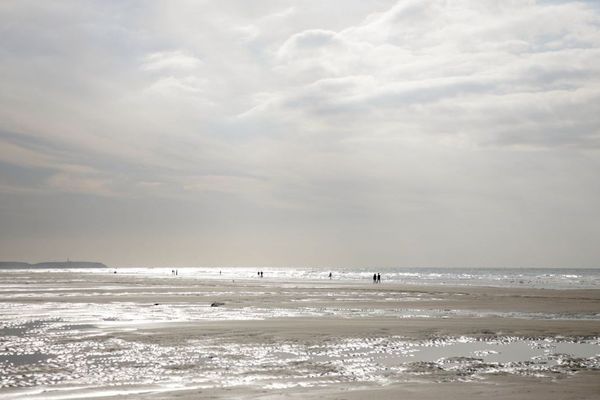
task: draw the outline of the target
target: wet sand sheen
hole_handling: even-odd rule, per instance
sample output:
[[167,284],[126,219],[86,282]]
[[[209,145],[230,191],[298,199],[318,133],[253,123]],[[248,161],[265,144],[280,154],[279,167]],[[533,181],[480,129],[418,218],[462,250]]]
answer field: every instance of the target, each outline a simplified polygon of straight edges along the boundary
[[[564,398],[567,392],[594,399],[600,393],[598,356],[593,350],[600,347],[600,290],[507,289],[472,287],[459,288],[320,281],[227,280],[205,282],[183,278],[149,278],[106,274],[36,273],[13,271],[0,273],[1,339],[4,345],[0,394],[4,397],[31,398],[102,395],[160,398],[234,397],[249,398],[362,398],[366,396],[428,398],[441,393],[472,397],[507,396],[519,392],[521,398]],[[510,354],[530,348],[532,361],[510,360]],[[18,354],[38,360],[33,364],[13,365]],[[526,397],[515,389],[520,385],[532,389]],[[225,303],[220,307],[209,307],[212,302]]]

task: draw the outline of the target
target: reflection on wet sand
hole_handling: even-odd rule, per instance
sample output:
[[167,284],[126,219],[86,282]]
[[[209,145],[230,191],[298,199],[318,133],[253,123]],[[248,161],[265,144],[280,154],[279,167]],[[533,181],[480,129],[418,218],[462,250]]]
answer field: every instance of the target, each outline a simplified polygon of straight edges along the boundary
[[[238,397],[255,397],[263,389],[274,395],[285,389],[300,393],[317,388],[380,388],[411,382],[465,382],[468,386],[496,376],[535,377],[541,381],[600,370],[599,314],[600,295],[595,291],[526,291],[498,289],[380,286],[348,284],[308,284],[246,281],[220,284],[181,280],[177,283],[138,277],[113,277],[64,273],[30,275],[22,271],[20,278],[31,280],[27,287],[2,285],[3,296],[0,302],[0,392],[4,398],[64,398],[134,394],[165,395],[179,391],[209,390],[212,395],[225,397],[230,389],[245,390]],[[4,283],[16,274],[0,274]],[[527,304],[519,300],[527,295]]]

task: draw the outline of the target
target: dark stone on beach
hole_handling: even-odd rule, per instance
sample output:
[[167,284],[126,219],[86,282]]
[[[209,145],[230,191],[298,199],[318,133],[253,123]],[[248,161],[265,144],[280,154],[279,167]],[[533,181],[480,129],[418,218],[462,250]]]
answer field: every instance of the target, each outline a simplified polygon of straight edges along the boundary
[[213,302],[212,304],[211,302],[211,307],[217,307],[225,305],[225,303],[219,302]]

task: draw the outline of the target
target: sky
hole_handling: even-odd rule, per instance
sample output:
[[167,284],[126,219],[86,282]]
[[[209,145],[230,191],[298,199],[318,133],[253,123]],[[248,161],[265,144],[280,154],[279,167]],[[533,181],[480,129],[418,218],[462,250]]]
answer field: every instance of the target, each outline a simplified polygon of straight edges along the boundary
[[5,0],[0,3],[0,259],[33,262],[70,259],[100,261],[113,266],[259,266],[600,267],[600,4],[596,1],[473,0],[191,1],[69,1]]

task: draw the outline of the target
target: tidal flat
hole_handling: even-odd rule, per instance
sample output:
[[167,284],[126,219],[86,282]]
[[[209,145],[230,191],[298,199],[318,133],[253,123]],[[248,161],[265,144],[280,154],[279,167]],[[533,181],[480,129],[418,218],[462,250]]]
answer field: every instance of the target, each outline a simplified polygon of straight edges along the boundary
[[0,397],[10,399],[137,398],[306,398],[347,399],[368,397],[393,398],[405,396],[416,399],[445,398],[569,398],[600,399],[600,289],[557,289],[422,285],[334,280],[264,279],[198,279],[184,276],[143,276],[102,272],[13,270],[0,272]]

